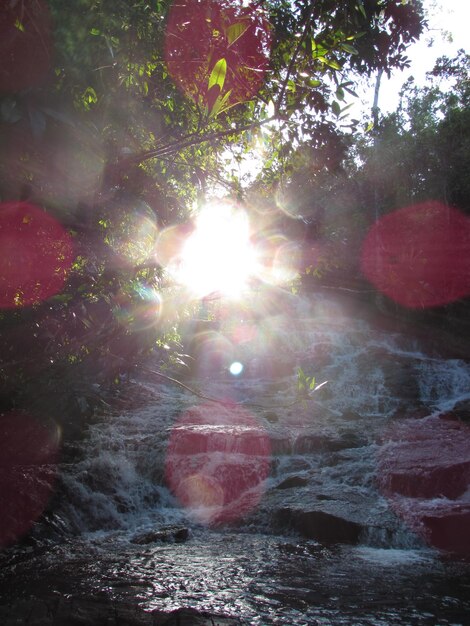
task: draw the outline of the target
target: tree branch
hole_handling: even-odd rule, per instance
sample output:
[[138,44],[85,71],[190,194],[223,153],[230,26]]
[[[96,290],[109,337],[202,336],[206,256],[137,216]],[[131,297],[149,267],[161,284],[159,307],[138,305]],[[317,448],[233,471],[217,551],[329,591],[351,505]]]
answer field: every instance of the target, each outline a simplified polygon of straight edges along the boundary
[[[232,128],[211,133],[207,135],[198,135],[194,133],[181,138],[178,141],[161,146],[153,150],[147,151],[123,160],[126,164],[139,164],[146,160],[153,158],[159,158],[166,157],[182,150],[188,147],[199,145],[203,143],[217,141],[231,135],[235,135],[259,128],[275,120],[277,116],[272,117],[245,125],[237,128]],[[120,166],[121,161],[116,166]]]

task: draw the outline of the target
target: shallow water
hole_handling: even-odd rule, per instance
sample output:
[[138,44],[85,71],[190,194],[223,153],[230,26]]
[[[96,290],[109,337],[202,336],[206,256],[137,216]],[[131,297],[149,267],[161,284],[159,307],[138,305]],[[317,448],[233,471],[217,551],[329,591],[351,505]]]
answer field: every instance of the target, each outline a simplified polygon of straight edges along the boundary
[[[202,400],[182,388],[160,384],[148,372],[133,383],[150,395],[147,406],[104,419],[90,427],[80,461],[60,468],[58,482],[62,495],[56,512],[74,533],[57,542],[48,541],[34,548],[12,548],[2,555],[0,614],[6,624],[14,624],[15,603],[33,598],[80,597],[131,603],[148,612],[188,607],[231,616],[246,625],[312,625],[467,624],[470,620],[470,565],[458,555],[448,556],[428,546],[406,517],[402,519],[381,487],[378,473],[384,449],[390,455],[387,433],[398,423],[415,418],[418,430],[426,419],[470,396],[470,364],[428,356],[405,337],[372,328],[332,299],[319,298],[298,308],[298,317],[277,315],[266,322],[261,335],[234,347],[232,354],[244,365],[244,373],[236,378],[225,371],[189,382],[210,396],[224,399],[224,405]],[[300,512],[320,511],[360,526],[361,531],[355,545],[304,538],[278,515],[284,509]],[[143,546],[131,542],[140,534],[170,525],[182,526],[190,530],[187,542],[151,542]],[[327,384],[305,404],[295,403],[295,364]],[[168,489],[169,466],[185,473],[188,462],[193,467],[183,495]],[[35,622],[32,615],[30,624],[54,624],[53,617]],[[242,405],[242,421],[229,408]],[[203,507],[190,507],[196,495]],[[183,452],[189,441],[191,454]]]

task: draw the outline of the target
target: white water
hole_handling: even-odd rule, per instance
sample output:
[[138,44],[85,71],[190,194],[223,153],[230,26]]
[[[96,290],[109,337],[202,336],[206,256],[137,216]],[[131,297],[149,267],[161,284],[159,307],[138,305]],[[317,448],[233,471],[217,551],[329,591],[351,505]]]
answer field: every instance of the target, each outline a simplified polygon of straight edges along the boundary
[[[470,610],[465,591],[467,570],[441,562],[437,552],[424,546],[422,539],[393,511],[386,496],[377,487],[377,464],[387,426],[404,418],[419,418],[452,408],[456,402],[470,397],[470,363],[428,357],[405,337],[376,330],[354,316],[345,305],[323,297],[298,305],[299,318],[281,312],[269,318],[251,342],[235,346],[232,357],[244,365],[244,374],[235,378],[227,370],[189,383],[208,395],[241,403],[269,439],[272,451],[269,474],[262,483],[262,494],[255,507],[233,525],[211,529],[198,522],[171,494],[165,477],[168,441],[181,419],[191,407],[211,406],[210,415],[217,414],[217,404],[203,401],[187,391],[143,374],[133,384],[150,395],[148,406],[103,419],[89,428],[82,460],[62,470],[61,480],[64,493],[62,515],[71,520],[81,536],[76,545],[51,550],[49,567],[83,576],[84,586],[118,597],[141,584],[136,601],[147,610],[170,610],[184,605],[231,615],[250,625],[381,624],[464,624],[463,615]],[[276,514],[285,507],[301,511],[317,510],[363,525],[358,546],[321,546],[318,542],[301,538],[291,528],[279,525]],[[192,431],[218,430],[216,453],[206,459],[205,471],[221,472],[222,462],[245,456],[240,438],[247,427],[230,427],[191,426]],[[138,548],[130,542],[138,533],[175,524],[189,527],[190,539],[184,544],[152,544]],[[299,365],[319,382],[329,380],[307,405],[287,406],[295,399],[296,381],[294,367]],[[234,469],[233,484],[257,465],[251,461]],[[197,453],[191,462],[204,461],[204,453]]]

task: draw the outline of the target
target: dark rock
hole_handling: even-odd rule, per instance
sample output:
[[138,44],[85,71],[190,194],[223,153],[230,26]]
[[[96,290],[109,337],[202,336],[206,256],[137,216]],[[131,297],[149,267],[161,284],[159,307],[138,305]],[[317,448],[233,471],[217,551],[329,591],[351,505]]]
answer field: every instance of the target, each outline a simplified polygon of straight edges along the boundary
[[279,420],[279,416],[274,412],[267,412],[264,417],[267,421],[271,423],[277,423]]
[[364,528],[361,524],[347,519],[318,510],[310,511],[303,511],[287,508],[283,508],[278,511],[276,516],[278,523],[292,528],[308,539],[314,539],[324,544],[345,543],[356,544],[359,540],[360,535]]
[[439,549],[457,555],[461,557],[470,558],[470,506],[462,507],[459,506],[444,512],[440,511],[433,514],[423,516],[422,520],[424,525],[425,533],[430,544]]
[[225,616],[218,616],[204,611],[202,612],[192,608],[182,608],[172,612],[166,620],[154,622],[155,626],[237,626],[241,626],[242,623],[236,618]]
[[185,527],[167,527],[154,531],[150,531],[136,535],[130,540],[132,544],[143,545],[156,542],[170,542],[181,543],[187,540],[189,536],[189,530]]
[[387,492],[413,498],[426,498],[443,497],[453,500],[464,494],[470,483],[470,461],[457,461],[447,464],[436,463],[436,467],[426,467],[418,466],[404,470],[391,471],[381,481]]
[[146,612],[135,602],[114,601],[106,597],[96,596],[92,597],[51,595],[40,599],[34,597],[10,602],[9,606],[0,605],[0,618],[2,626],[16,626],[20,624],[28,624],[28,626],[215,626],[241,626],[242,622],[237,618],[201,611],[191,608],[182,608],[169,612],[156,609],[151,612]]
[[274,488],[279,489],[288,489],[298,487],[302,487],[308,485],[309,482],[308,478],[299,476],[290,476],[280,483]]
[[361,447],[367,444],[366,440],[352,432],[346,432],[342,434],[320,434],[310,433],[299,436],[294,443],[294,454],[306,454],[314,452],[336,452],[347,449]]
[[458,419],[466,423],[470,423],[470,400],[463,400],[456,403],[451,413]]

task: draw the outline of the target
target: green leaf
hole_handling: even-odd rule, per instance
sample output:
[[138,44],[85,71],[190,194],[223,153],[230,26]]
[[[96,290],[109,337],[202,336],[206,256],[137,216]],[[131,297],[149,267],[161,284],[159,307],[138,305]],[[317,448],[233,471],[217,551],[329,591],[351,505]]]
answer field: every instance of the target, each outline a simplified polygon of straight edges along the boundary
[[332,110],[333,114],[337,117],[339,116],[341,112],[341,108],[338,102],[336,101],[335,100],[332,104]]
[[344,101],[344,99],[345,95],[344,90],[342,87],[338,87],[336,91],[336,98],[340,101]]
[[224,85],[227,69],[227,63],[225,57],[216,62],[209,78],[208,85],[208,91],[215,85],[219,86],[220,90],[222,90]]
[[346,91],[351,95],[357,98],[359,97],[357,93],[353,90],[347,87],[344,87],[345,91]]
[[367,15],[363,4],[361,0],[356,6],[356,7],[360,12],[365,19],[367,19]]
[[206,112],[209,116],[212,114],[215,106],[220,95],[220,85],[214,84],[208,91],[206,96],[207,108]]
[[95,28],[93,28],[90,30],[90,34],[96,36],[97,36],[101,34],[99,30]]
[[349,44],[345,43],[343,43],[342,42],[341,47],[344,51],[351,53],[349,54],[357,55],[358,53],[357,49],[353,46]]
[[340,65],[336,60],[330,59],[325,59],[325,63],[330,67],[337,70],[341,70],[342,69]]
[[210,115],[215,117],[226,109],[230,108],[231,105],[227,106],[228,101],[231,94],[233,90],[229,90],[221,99],[220,95],[216,100],[213,106],[211,111],[209,111]]
[[17,18],[14,25],[19,30],[24,33],[25,31],[24,25],[22,23],[19,19],[20,18]]
[[239,23],[232,24],[228,27],[226,33],[229,46],[230,46],[234,43],[245,33],[249,26],[248,22],[237,22]]

